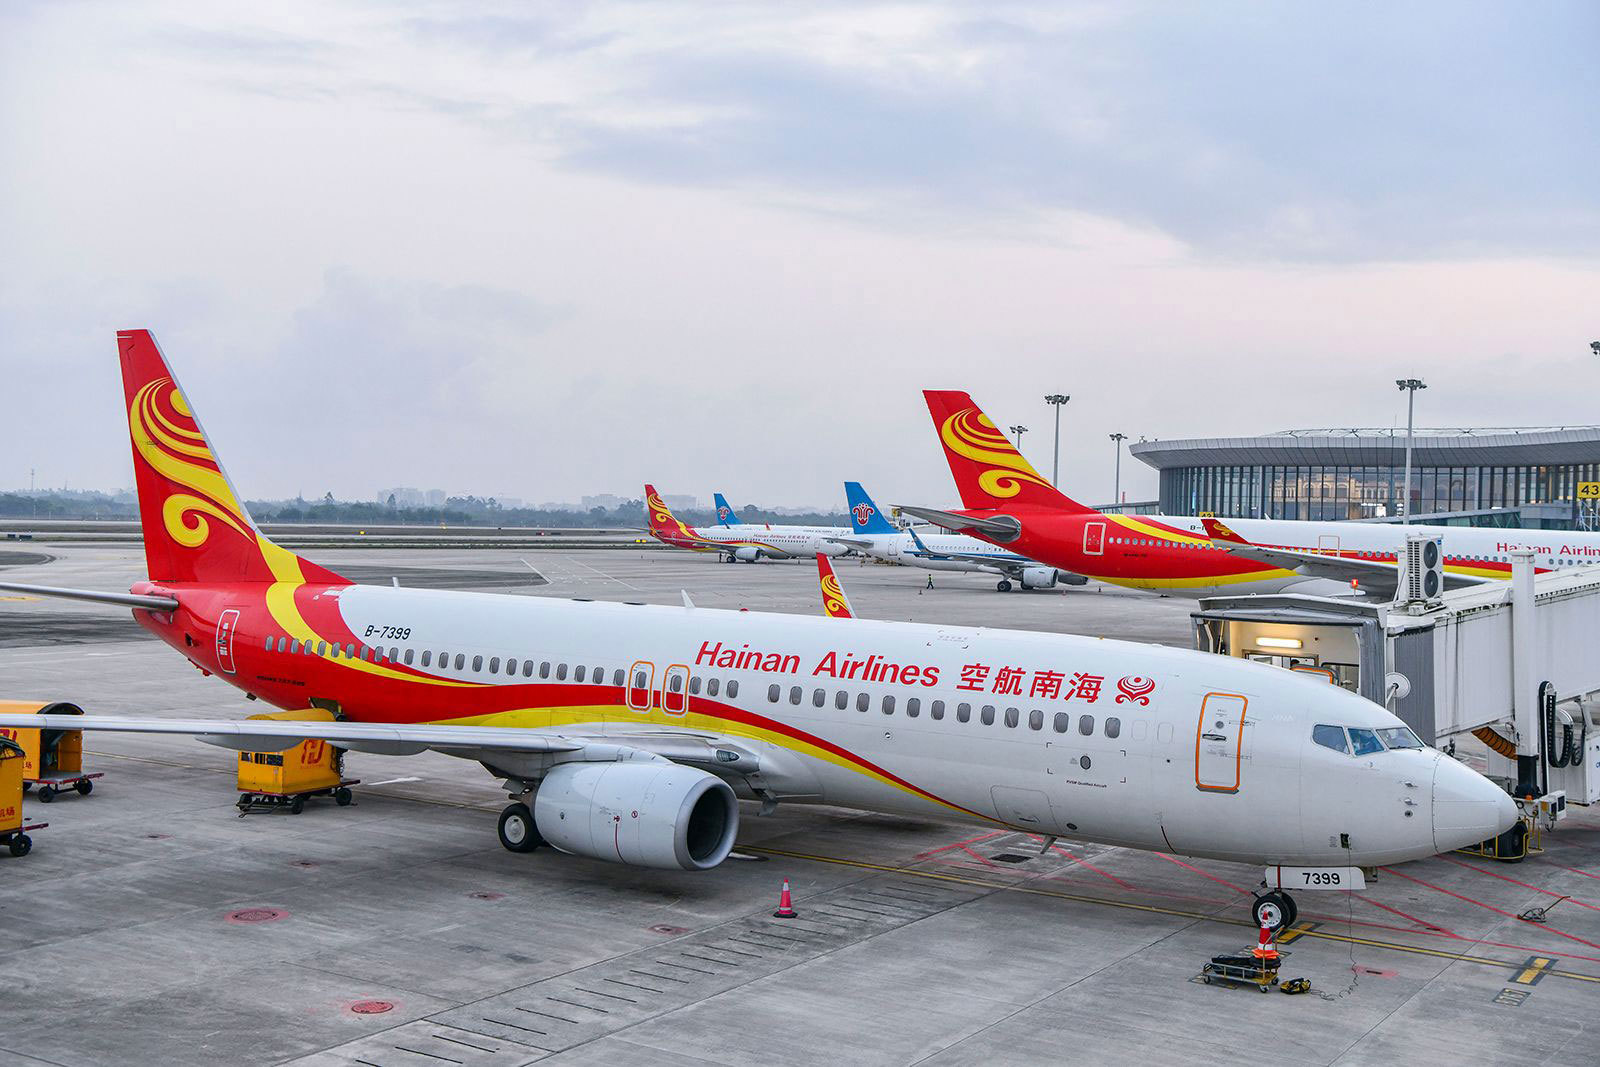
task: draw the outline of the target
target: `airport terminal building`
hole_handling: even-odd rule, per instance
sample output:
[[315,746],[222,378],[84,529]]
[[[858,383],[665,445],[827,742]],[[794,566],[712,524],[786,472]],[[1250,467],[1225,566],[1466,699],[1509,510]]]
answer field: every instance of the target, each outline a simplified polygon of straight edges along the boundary
[[[1257,437],[1143,441],[1130,446],[1130,453],[1159,471],[1159,502],[1162,513],[1304,520],[1389,520],[1399,516],[1405,465],[1405,428],[1289,430]],[[1578,483],[1600,481],[1600,426],[1419,429],[1415,431],[1409,509],[1413,518],[1446,516],[1461,524],[1567,528],[1579,523]]]

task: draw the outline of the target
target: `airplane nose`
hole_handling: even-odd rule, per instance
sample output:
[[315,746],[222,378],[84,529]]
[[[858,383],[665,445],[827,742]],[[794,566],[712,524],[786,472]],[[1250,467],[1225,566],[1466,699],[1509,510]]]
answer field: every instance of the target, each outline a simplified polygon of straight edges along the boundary
[[1479,773],[1451,758],[1442,754],[1436,759],[1433,780],[1433,828],[1435,848],[1441,853],[1492,839],[1511,828],[1519,816],[1511,797],[1502,789]]

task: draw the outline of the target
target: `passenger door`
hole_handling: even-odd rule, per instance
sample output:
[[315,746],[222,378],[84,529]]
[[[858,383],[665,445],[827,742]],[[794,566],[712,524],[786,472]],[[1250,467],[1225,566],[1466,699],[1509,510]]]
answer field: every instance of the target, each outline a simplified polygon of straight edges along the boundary
[[1086,523],[1084,528],[1083,543],[1083,551],[1085,555],[1096,556],[1103,555],[1106,531],[1106,523],[1097,521]]
[[1211,792],[1236,793],[1241,785],[1245,722],[1248,700],[1244,695],[1212,692],[1203,696],[1197,724],[1195,767],[1195,781],[1198,789]]

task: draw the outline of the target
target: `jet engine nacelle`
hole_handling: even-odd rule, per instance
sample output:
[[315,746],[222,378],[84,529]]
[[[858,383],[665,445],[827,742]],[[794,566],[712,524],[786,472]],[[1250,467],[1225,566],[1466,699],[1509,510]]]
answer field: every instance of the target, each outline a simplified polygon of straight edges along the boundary
[[1020,580],[1024,588],[1032,589],[1049,588],[1056,586],[1059,572],[1054,568],[1039,566],[1025,567],[1021,572]]
[[761,549],[751,546],[742,546],[735,549],[732,554],[733,558],[741,562],[751,563],[759,559],[761,555]]
[[706,772],[663,761],[640,762],[562,763],[544,777],[533,800],[533,818],[538,831],[549,844],[571,854],[637,866],[668,869],[703,870],[719,865],[732,849],[738,826],[738,804],[733,790],[722,780]]

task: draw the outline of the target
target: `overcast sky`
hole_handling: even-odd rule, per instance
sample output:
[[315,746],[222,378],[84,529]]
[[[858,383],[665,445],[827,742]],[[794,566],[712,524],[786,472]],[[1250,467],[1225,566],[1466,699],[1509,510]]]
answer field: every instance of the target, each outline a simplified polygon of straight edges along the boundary
[[[955,498],[919,389],[967,388],[998,422],[1028,424],[1025,452],[1049,470],[1048,391],[1072,394],[1063,419],[1063,488],[1091,502],[1111,498],[1113,432],[1167,438],[1405,422],[1396,376],[1424,376],[1419,422],[1435,426],[1598,423],[1600,317],[1600,4],[1574,3],[1041,4],[84,3],[0,4],[0,486],[131,484],[113,331],[154,329],[244,495],[365,497],[397,484],[546,500],[659,488],[768,504],[841,504],[840,480],[858,477],[884,502],[947,504]],[[1125,460],[1123,485],[1133,499],[1154,495],[1154,472]]]

